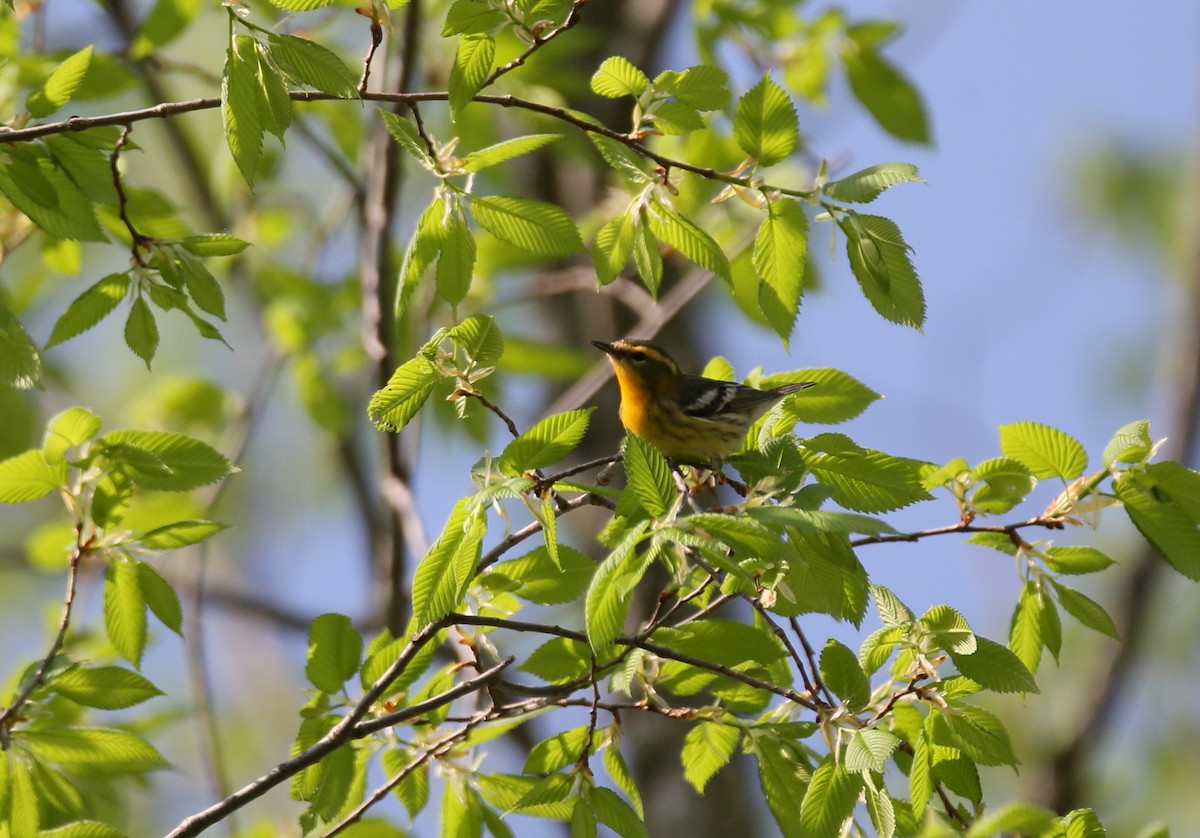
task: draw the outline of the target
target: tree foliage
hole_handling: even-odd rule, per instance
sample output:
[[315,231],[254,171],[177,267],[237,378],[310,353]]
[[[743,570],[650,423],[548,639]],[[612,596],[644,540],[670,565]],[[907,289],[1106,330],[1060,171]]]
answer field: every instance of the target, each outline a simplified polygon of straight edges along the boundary
[[[581,445],[599,416],[581,402],[520,428],[503,407],[502,375],[515,371],[581,370],[575,351],[537,344],[538,329],[502,313],[509,277],[578,265],[648,302],[680,287],[683,271],[716,281],[745,315],[788,341],[802,307],[811,235],[835,235],[847,255],[832,283],[854,280],[880,317],[919,330],[926,321],[924,290],[898,222],[863,210],[893,187],[922,182],[914,165],[883,161],[838,179],[801,164],[803,107],[820,102],[837,73],[884,132],[918,144],[931,139],[921,95],[886,55],[897,25],[776,3],[695,3],[695,64],[657,71],[614,54],[579,72],[594,6],[583,0],[460,0],[447,4],[375,2],[357,10],[320,0],[225,5],[158,0],[128,32],[127,49],[51,55],[30,50],[18,2],[0,24],[17,71],[5,84],[10,123],[0,137],[5,259],[25,271],[0,289],[0,377],[6,414],[0,503],[50,505],[55,494],[66,511],[27,540],[29,560],[65,578],[60,620],[45,654],[13,674],[0,716],[0,835],[119,835],[127,827],[130,784],[170,764],[153,740],[151,701],[185,700],[173,684],[154,684],[139,671],[156,625],[181,635],[184,609],[159,557],[223,535],[207,511],[241,451],[213,445],[218,430],[253,418],[230,410],[219,385],[195,379],[163,401],[166,428],[105,429],[106,420],[81,406],[53,414],[39,444],[20,443],[20,415],[34,389],[62,393],[60,348],[94,328],[156,370],[164,335],[180,324],[222,344],[234,310],[258,320],[317,428],[351,451],[370,421],[391,456],[377,479],[401,530],[408,476],[393,436],[435,416],[477,434],[481,419],[500,419],[512,438],[494,455],[473,437],[472,490],[443,512],[441,532],[419,557],[397,539],[389,626],[364,633],[345,615],[325,612],[311,621],[292,754],[261,754],[261,778],[216,802],[201,796],[171,836],[196,835],[285,783],[305,834],[403,834],[373,807],[394,794],[410,818],[434,810],[443,835],[514,835],[510,815],[561,820],[576,835],[646,836],[643,796],[623,754],[623,716],[655,714],[685,728],[677,772],[698,794],[737,757],[756,765],[758,795],[784,836],[1104,835],[1091,810],[1056,813],[1020,802],[991,806],[978,767],[1021,764],[1003,719],[979,700],[990,693],[1036,693],[1043,659],[1063,655],[1062,614],[1099,633],[1118,635],[1104,607],[1075,588],[1074,576],[1105,572],[1113,561],[1096,547],[1054,544],[1060,530],[1123,514],[1180,574],[1200,580],[1200,473],[1157,458],[1149,423],[1133,420],[1093,453],[1064,430],[1028,421],[1003,425],[989,459],[933,463],[822,427],[860,415],[879,395],[840,369],[798,369],[748,382],[818,381],[763,416],[726,467],[740,475],[742,494],[715,504],[693,490],[707,475],[675,469],[653,447],[630,435],[618,453],[581,464]],[[860,556],[893,543],[957,536],[1014,558],[1022,585],[1008,638],[985,638],[948,602],[918,614],[870,575]],[[339,178],[362,243],[381,254],[348,276],[328,277],[288,256],[310,236],[286,225],[289,177],[315,157]],[[218,113],[225,146],[209,153],[230,172],[228,210],[193,211],[140,167],[137,153],[161,141],[143,125],[195,112]],[[145,82],[184,37],[202,40],[204,95],[125,111],[115,98]],[[606,198],[587,209],[529,194],[524,177],[534,159],[561,170],[595,166]],[[395,35],[402,60],[423,51],[445,89],[382,65]],[[828,615],[860,632],[859,648],[806,636],[808,615]],[[65,273],[71,297],[42,327],[40,278]],[[759,50],[773,63],[756,79],[727,67],[729,50]],[[920,505],[949,525],[900,532],[890,514]],[[585,506],[602,510],[604,526],[595,539],[565,528]],[[352,32],[367,58],[353,71],[343,41],[322,36],[329,22]],[[489,741],[526,743],[523,767],[491,759]],[[410,218],[372,177],[400,178]],[[80,614],[80,586],[99,589],[100,614]],[[1032,498],[1046,506],[1034,517],[1000,518]],[[372,152],[404,162],[373,169]],[[734,377],[721,359],[708,374]]]

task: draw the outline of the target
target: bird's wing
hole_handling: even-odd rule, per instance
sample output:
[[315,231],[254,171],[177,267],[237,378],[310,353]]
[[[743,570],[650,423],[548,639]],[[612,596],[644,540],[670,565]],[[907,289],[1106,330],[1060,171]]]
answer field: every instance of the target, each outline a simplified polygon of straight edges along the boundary
[[756,389],[732,382],[724,382],[691,375],[684,376],[680,396],[680,407],[687,415],[704,418],[724,414],[752,413],[779,400],[781,394]]

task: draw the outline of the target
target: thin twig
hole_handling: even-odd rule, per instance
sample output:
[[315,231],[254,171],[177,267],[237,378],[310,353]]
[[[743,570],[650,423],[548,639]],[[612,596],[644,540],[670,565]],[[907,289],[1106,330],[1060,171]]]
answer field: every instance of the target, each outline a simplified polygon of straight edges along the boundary
[[120,135],[109,156],[113,185],[118,197],[118,208],[119,216],[130,236],[131,242],[131,257],[139,267],[146,267],[147,263],[141,252],[153,240],[137,231],[128,213],[128,198],[120,172],[119,163],[120,154],[127,142],[133,126],[127,123],[123,125]]
[[975,533],[992,533],[1010,536],[1021,529],[1033,527],[1042,527],[1048,529],[1063,529],[1064,523],[1062,519],[1055,517],[1037,517],[1028,520],[1006,525],[977,525],[964,522],[915,532],[866,536],[851,540],[849,546],[856,547],[875,544],[906,542],[911,543],[929,537],[952,534]]
[[576,25],[579,21],[582,8],[589,0],[574,0],[570,11],[563,23],[548,32],[543,36],[534,33],[532,42],[520,55],[494,70],[487,76],[482,84],[481,89],[488,87],[502,76],[525,64],[530,57],[548,43]]
[[[498,561],[509,549],[541,531],[543,527],[541,522],[535,520],[521,529],[512,533],[503,539],[494,547],[482,556],[475,569],[477,574]],[[612,503],[594,494],[587,493],[566,501],[563,506],[555,509],[556,517],[583,506],[592,505],[608,506]]]
[[363,62],[363,68],[358,87],[359,94],[366,94],[371,72],[371,67],[374,56],[383,39],[383,30],[379,20],[372,18],[370,25],[371,43]]
[[63,647],[70,624],[77,586],[78,572],[82,560],[91,547],[91,538],[83,538],[83,522],[77,522],[75,526],[75,545],[69,558],[66,587],[57,632],[49,650],[32,676],[17,694],[10,705],[0,711],[0,748],[7,750],[9,746],[9,735],[12,728],[21,718],[21,711],[33,693],[41,687],[55,659]]
[[449,400],[467,397],[473,398],[480,402],[484,407],[501,419],[514,439],[520,437],[520,432],[515,423],[500,407],[489,400],[480,392],[472,388],[459,387],[450,395]]
[[821,677],[818,660],[814,650],[800,626],[798,618],[790,617],[789,622],[793,630],[802,644],[812,672],[813,684],[825,697],[830,706],[836,706],[837,702]]

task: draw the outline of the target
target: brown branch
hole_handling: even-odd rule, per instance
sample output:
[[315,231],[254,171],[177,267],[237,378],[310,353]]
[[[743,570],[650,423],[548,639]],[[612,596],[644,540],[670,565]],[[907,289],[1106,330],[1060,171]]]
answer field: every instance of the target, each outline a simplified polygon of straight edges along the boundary
[[501,419],[514,439],[519,437],[520,433],[515,423],[500,407],[489,400],[478,390],[459,386],[451,395],[448,400],[453,400],[463,397],[468,397],[476,399],[487,409]]
[[142,250],[147,248],[153,240],[149,237],[142,234],[137,230],[128,213],[128,198],[120,172],[119,161],[121,151],[127,143],[130,134],[132,130],[132,124],[127,123],[123,126],[119,137],[110,154],[109,159],[113,185],[118,197],[118,210],[120,219],[126,228],[131,238],[131,257],[139,267],[146,267],[147,263],[142,254]]
[[[521,529],[514,532],[503,539],[494,547],[482,556],[475,569],[476,575],[499,560],[508,550],[542,530],[542,523],[535,520]],[[594,494],[588,493],[567,501],[553,511],[557,517],[586,505],[599,505],[611,509],[610,502]]]
[[488,87],[504,75],[524,65],[530,57],[548,43],[576,25],[579,21],[582,8],[589,0],[574,0],[569,13],[563,23],[551,30],[543,36],[538,33],[534,33],[532,43],[519,55],[505,64],[495,69],[487,76],[482,84],[481,89]]
[[992,533],[1010,536],[1023,528],[1040,527],[1048,529],[1063,529],[1064,520],[1057,517],[1039,517],[1011,524],[990,526],[961,523],[909,533],[901,533],[877,536],[866,536],[849,541],[852,547],[857,547],[874,544],[906,542],[911,543],[930,537],[951,534],[974,533]]
[[383,30],[379,20],[372,18],[370,25],[371,43],[363,62],[363,68],[358,87],[359,95],[366,94],[371,72],[371,67],[374,56],[383,39]]
[[57,632],[49,650],[32,676],[14,698],[11,704],[0,711],[0,749],[7,750],[9,746],[9,735],[14,725],[21,720],[21,712],[33,693],[41,687],[55,659],[63,647],[70,624],[76,592],[79,567],[84,556],[91,549],[91,538],[83,539],[83,522],[77,522],[75,526],[75,546],[69,558],[66,587]]

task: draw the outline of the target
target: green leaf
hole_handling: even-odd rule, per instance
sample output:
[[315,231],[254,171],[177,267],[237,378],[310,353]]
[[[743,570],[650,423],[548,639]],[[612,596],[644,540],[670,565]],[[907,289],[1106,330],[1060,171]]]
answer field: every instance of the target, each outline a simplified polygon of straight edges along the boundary
[[143,597],[151,611],[160,622],[174,633],[182,637],[182,609],[178,596],[170,585],[157,571],[145,562],[138,562],[137,566],[139,583]]
[[147,638],[146,617],[146,602],[141,588],[137,563],[127,560],[116,560],[106,569],[104,592],[104,618],[106,634],[118,653],[136,667],[140,666]]
[[1114,560],[1098,549],[1084,546],[1055,546],[1045,550],[1047,566],[1056,573],[1074,575],[1093,573],[1104,570],[1115,564]]
[[142,737],[128,731],[104,728],[64,727],[21,731],[20,740],[42,759],[78,770],[111,774],[140,773],[166,766],[166,761],[158,751]]
[[316,780],[316,787],[308,799],[310,803],[309,807],[301,817],[302,824],[334,820],[346,805],[354,781],[355,767],[355,750],[348,746],[343,746],[328,754],[320,760]]
[[454,0],[447,13],[442,30],[443,37],[449,37],[456,34],[479,34],[488,33],[505,26],[509,23],[504,11],[474,0]]
[[654,89],[660,93],[672,95],[684,104],[702,111],[722,110],[730,101],[729,77],[724,70],[711,64],[701,64],[689,67],[682,71],[663,71],[654,79]]
[[523,769],[524,774],[549,774],[559,770],[576,761],[590,738],[592,750],[599,742],[599,731],[589,730],[588,726],[580,726],[551,736],[535,744],[529,751]]
[[459,114],[473,99],[479,92],[492,68],[495,52],[495,40],[488,34],[462,35],[459,41],[448,82],[449,102],[453,118],[457,119]]
[[189,236],[181,240],[180,244],[190,253],[199,257],[215,257],[232,256],[240,253],[251,244],[230,234],[220,233],[213,233]]
[[734,116],[734,137],[740,147],[763,167],[771,166],[786,159],[799,145],[798,121],[794,106],[786,92],[766,74],[758,83],[739,99]]
[[614,281],[626,267],[634,250],[635,225],[632,217],[627,213],[609,220],[597,233],[591,252],[592,261],[600,285],[606,285]]
[[[1065,838],[1106,838],[1107,833],[1095,812],[1090,809],[1077,809],[1056,820],[1058,824],[1065,823],[1067,828]],[[1149,827],[1139,832],[1137,838],[1153,838],[1152,834],[1148,832]],[[1159,838],[1169,838],[1168,834],[1164,828]]]
[[697,793],[702,794],[707,783],[717,772],[729,762],[740,739],[740,731],[734,726],[702,721],[691,729],[685,737],[681,755],[685,779],[696,789]]
[[1054,588],[1059,602],[1065,610],[1081,623],[1092,629],[1120,641],[1120,635],[1111,618],[1103,607],[1082,593],[1053,581]]
[[659,240],[668,244],[694,263],[709,270],[727,282],[732,283],[731,269],[727,258],[719,245],[709,234],[659,201],[652,201],[646,214],[647,222],[652,233]]
[[415,572],[412,586],[413,620],[420,627],[442,618],[458,606],[474,573],[480,555],[482,538],[486,530],[486,519],[481,512],[470,512],[471,498],[464,498],[457,502],[447,521],[441,534],[421,560]]
[[186,520],[172,523],[153,529],[138,538],[139,543],[144,547],[151,549],[176,549],[198,543],[227,528],[227,524],[209,520]]
[[639,507],[652,517],[660,518],[673,506],[677,492],[668,462],[652,445],[629,432],[625,438],[623,462],[627,478],[626,492],[630,493]]
[[534,650],[518,668],[522,671],[528,672],[550,683],[556,684],[569,682],[590,675],[592,663],[592,653],[588,644],[569,638],[558,637],[548,641]]
[[70,449],[79,447],[93,439],[100,429],[102,423],[99,417],[84,408],[72,407],[56,415],[48,422],[43,442],[43,453],[48,463],[62,462]]
[[808,232],[807,218],[800,203],[787,197],[768,202],[766,215],[755,239],[752,256],[752,263],[762,283],[759,290],[759,305],[772,328],[786,341],[792,331],[802,296]]
[[960,613],[948,605],[938,605],[929,609],[921,618],[921,622],[930,634],[937,647],[958,655],[971,655],[978,649],[976,636]]
[[[925,810],[934,792],[936,784],[933,775],[933,746],[926,734],[922,734],[914,746],[914,755],[909,775],[909,787],[911,804],[914,812],[919,815]],[[930,715],[927,719],[926,728],[934,717]]]
[[42,389],[41,358],[36,345],[21,323],[4,305],[0,302],[0,387],[9,387],[17,389]]
[[820,670],[823,681],[836,696],[846,702],[848,709],[852,712],[858,712],[869,703],[871,690],[869,681],[860,664],[856,655],[846,646],[830,637],[820,655]]
[[315,88],[333,96],[344,98],[358,98],[357,78],[337,55],[322,45],[306,39],[279,33],[271,33],[268,38],[271,57],[280,68],[299,84]]
[[54,691],[83,706],[109,710],[121,709],[138,705],[163,693],[142,675],[118,666],[76,666],[54,677],[49,685]]
[[[126,473],[141,487],[160,491],[189,491],[214,482],[238,470],[222,454],[203,441],[180,433],[153,431],[117,430],[100,437],[98,441],[101,445],[113,449],[105,454],[124,464]],[[147,452],[155,468],[143,467],[141,462],[132,462],[130,456],[133,451]]]
[[861,49],[844,57],[848,78],[852,92],[885,131],[899,139],[924,144],[931,142],[928,121],[922,100],[912,84],[890,63],[873,50]]
[[140,297],[134,301],[125,325],[124,336],[127,346],[144,361],[149,371],[159,343],[159,332],[154,314],[146,300]]
[[398,367],[389,380],[388,384],[373,395],[368,407],[368,416],[378,429],[386,431],[400,431],[420,409],[431,393],[441,376],[425,356],[417,356]]
[[325,613],[317,617],[311,622],[309,630],[309,643],[305,673],[310,683],[323,692],[331,694],[337,693],[342,689],[342,685],[356,673],[362,660],[363,646],[362,638],[347,616],[335,613]]
[[926,309],[923,292],[916,272],[909,257],[909,249],[894,222],[886,218],[852,212],[839,219],[839,227],[847,237],[846,247],[850,265],[864,295],[879,314],[889,321],[921,330],[924,322]]
[[464,159],[461,167],[464,172],[476,172],[528,153],[561,139],[564,135],[560,134],[532,134],[503,141],[467,155]]
[[1057,477],[1070,481],[1080,476],[1087,466],[1087,456],[1083,447],[1077,440],[1065,433],[1049,426],[1032,422],[1020,422],[999,426],[1002,453],[1006,456],[1024,462],[1037,478]]
[[127,838],[126,834],[107,824],[92,820],[78,820],[55,828],[42,830],[37,833],[38,838]]
[[44,231],[53,238],[76,241],[108,241],[97,221],[93,200],[73,182],[67,174],[38,152],[31,153],[31,160],[21,161],[15,145],[8,145],[7,153],[13,158],[9,166],[0,166],[0,189],[13,205]]
[[703,130],[706,126],[702,117],[696,109],[678,101],[664,101],[656,104],[646,112],[645,119],[656,127],[662,133],[668,135],[679,135],[695,131]]
[[861,775],[847,773],[838,766],[833,755],[828,755],[814,771],[802,804],[800,818],[800,832],[810,838],[835,838],[839,835],[842,824],[851,815],[863,784]]
[[663,277],[663,259],[646,214],[644,210],[637,215],[634,228],[634,248],[633,253],[635,266],[642,280],[652,297],[656,299]]
[[496,363],[504,353],[505,347],[503,335],[494,318],[486,315],[472,315],[448,331],[447,335],[454,343],[458,351],[465,355],[468,361],[476,367],[485,367]]
[[285,76],[272,59],[269,50],[259,42],[256,46],[257,67],[256,76],[262,101],[265,105],[260,112],[263,122],[264,130],[273,134],[283,143],[293,118],[293,106]]
[[439,294],[452,306],[456,306],[465,298],[471,287],[476,257],[476,243],[466,223],[458,212],[451,212],[446,223],[436,274],[436,282]]
[[650,182],[651,178],[644,170],[644,161],[642,157],[626,145],[603,135],[593,133],[588,135],[593,144],[610,167],[619,174],[629,183],[636,186],[643,185]]
[[593,650],[600,652],[612,643],[621,633],[633,589],[641,579],[647,565],[644,557],[637,554],[635,549],[645,533],[647,522],[641,522],[632,528],[597,569],[588,588],[585,607],[585,621],[588,638]]
[[649,834],[640,814],[627,802],[610,789],[601,786],[597,786],[591,789],[588,799],[592,805],[596,818],[623,838],[649,838]]
[[58,65],[39,89],[30,93],[26,101],[26,108],[32,117],[39,118],[46,117],[62,108],[71,98],[82,83],[90,67],[93,49],[90,45],[70,56]]
[[785,399],[780,406],[780,417],[772,427],[772,434],[786,433],[798,422],[822,424],[835,424],[855,418],[881,396],[858,380],[843,371],[831,368],[804,368],[787,373],[765,377],[760,384],[765,388],[774,387],[786,383],[805,381],[816,382],[817,386],[806,390],[798,397]]
[[1110,469],[1117,463],[1138,463],[1145,459],[1154,446],[1149,434],[1149,421],[1140,420],[1128,424],[1117,430],[1103,451],[1102,460],[1106,468]]
[[471,212],[480,225],[500,239],[532,253],[547,256],[565,256],[584,250],[582,239],[568,213],[557,205],[535,199],[511,197],[474,197],[471,202]]
[[[400,145],[411,156],[425,168],[432,171],[433,165],[427,149],[416,128],[404,118],[388,110],[378,107],[377,112],[382,119],[389,133]],[[439,199],[434,201],[423,216],[418,231],[424,225],[425,219],[437,207],[439,211],[436,215],[436,223],[440,228],[442,219],[440,212],[444,206],[443,201]]]
[[610,98],[620,98],[624,96],[640,97],[651,86],[648,77],[622,56],[614,55],[605,60],[593,76],[590,83],[591,90],[598,95]]
[[235,162],[247,183],[252,188],[262,149],[264,130],[260,115],[260,108],[265,107],[257,78],[258,59],[256,42],[249,36],[240,34],[235,36],[234,45],[227,49],[221,91],[223,125],[227,143]]
[[565,412],[546,417],[508,444],[498,459],[497,467],[504,473],[515,476],[559,462],[578,446],[587,430],[593,407]]
[[295,12],[309,11],[325,7],[331,4],[334,0],[269,0],[271,4],[279,8]]
[[980,512],[991,514],[999,514],[1010,510],[1021,502],[1033,488],[1036,481],[1028,467],[1018,460],[1007,457],[998,457],[981,462],[971,469],[970,476],[980,483],[971,494],[969,498],[970,505]]
[[808,785],[809,772],[790,745],[772,736],[759,736],[754,741],[754,751],[758,759],[759,779],[767,803],[783,835],[787,838],[809,838],[800,823],[802,807]]
[[61,461],[49,463],[40,449],[33,449],[0,461],[0,503],[24,503],[39,499],[61,487],[66,483],[67,471],[65,463]]
[[947,650],[959,672],[985,688],[1000,693],[1039,693],[1034,677],[1020,658],[1005,646],[980,636],[975,635],[976,650],[969,654],[956,653],[952,648]]
[[868,203],[874,201],[883,191],[896,184],[907,182],[926,183],[919,177],[917,167],[907,163],[887,163],[872,166],[840,179],[825,184],[822,189],[826,195],[836,200],[849,202]]
[[133,61],[147,57],[172,41],[187,28],[201,8],[203,0],[157,0],[139,27],[129,46],[129,56]]
[[1031,673],[1036,673],[1040,662],[1042,650],[1045,644],[1043,637],[1044,618],[1043,611],[1045,604],[1038,587],[1032,582],[1027,580],[1024,584],[1020,598],[1014,611],[1010,629],[1009,647]]
[[858,446],[842,434],[826,433],[802,441],[801,456],[817,480],[829,487],[834,500],[843,507],[861,512],[884,512],[894,510],[931,497],[921,484],[919,472],[914,461],[905,460]]
[[983,814],[972,823],[966,833],[967,838],[983,838],[1000,834],[1039,835],[1050,829],[1055,820],[1055,813],[1042,807],[1022,802],[1010,802]]
[[487,574],[491,576],[503,576],[513,583],[512,594],[540,605],[551,605],[571,602],[586,590],[596,568],[596,563],[579,551],[565,544],[558,544],[558,563],[554,562],[544,546],[538,547],[520,558],[494,565]]
[[1020,764],[1012,749],[1011,742],[1004,726],[994,714],[978,706],[967,704],[958,704],[952,713],[941,713],[934,717],[938,723],[943,724],[949,736],[946,742],[939,738],[938,743],[960,748],[968,758],[981,765],[1015,765]]
[[857,773],[863,771],[872,771],[882,773],[885,769],[888,759],[901,743],[900,737],[881,729],[866,729],[854,731],[849,737],[842,763],[844,770],[848,773]]
[[1114,483],[1114,492],[1123,505],[1131,521],[1147,541],[1178,571],[1193,580],[1200,580],[1200,530],[1195,519],[1158,487],[1142,487],[1131,477],[1125,477]]
[[130,285],[130,275],[123,273],[109,275],[100,280],[77,297],[57,320],[45,348],[50,348],[90,329],[111,313],[124,297]]

